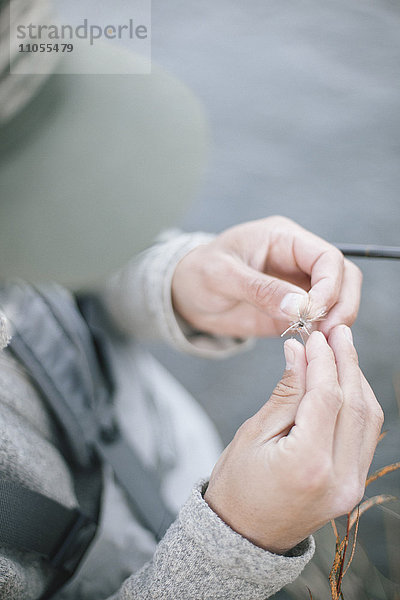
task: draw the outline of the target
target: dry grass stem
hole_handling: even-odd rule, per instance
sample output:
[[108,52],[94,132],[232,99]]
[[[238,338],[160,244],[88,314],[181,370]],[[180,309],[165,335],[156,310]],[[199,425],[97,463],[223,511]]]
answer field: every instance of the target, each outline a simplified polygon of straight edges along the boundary
[[378,444],[383,440],[388,432],[388,430],[383,430],[385,431],[382,431],[378,439]]
[[379,505],[388,502],[393,501],[398,499],[394,496],[381,494],[383,495],[378,495],[368,499],[361,503],[358,508],[353,510],[350,516],[350,531],[352,527],[353,527],[357,520],[358,515],[360,516],[368,510],[373,506]]
[[343,572],[343,577],[345,576],[351,564],[354,557],[356,546],[358,532],[359,524],[359,517],[360,515],[359,510],[359,505],[357,508],[357,514],[355,531],[353,541],[352,549],[350,557],[346,566]]
[[[360,516],[374,506],[381,505],[387,502],[398,500],[395,496],[385,494],[381,494],[365,500],[350,512],[347,516],[346,532],[344,538],[340,540],[337,527],[334,518],[330,522],[335,538],[335,552],[333,564],[329,576],[329,581],[332,600],[344,600],[342,589],[342,582],[353,560],[356,548]],[[380,478],[386,474],[400,469],[400,461],[386,466],[378,470],[369,476],[366,481],[366,486]],[[345,567],[346,554],[349,543],[350,533],[355,524],[351,554]],[[384,438],[387,432],[383,431],[379,438],[378,443]],[[307,588],[311,600],[313,600],[311,589]],[[295,323],[289,329],[296,330],[296,323]]]
[[390,472],[392,472],[400,468],[400,462],[398,462],[386,466],[378,470],[368,477],[366,481],[366,486],[367,486],[374,481],[381,477]]

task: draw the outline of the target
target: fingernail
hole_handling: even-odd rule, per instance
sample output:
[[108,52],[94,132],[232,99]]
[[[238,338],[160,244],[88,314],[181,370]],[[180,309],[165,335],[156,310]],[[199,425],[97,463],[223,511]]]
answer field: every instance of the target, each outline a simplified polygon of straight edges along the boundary
[[295,362],[295,353],[293,349],[288,345],[288,342],[285,342],[284,347],[284,352],[286,363],[286,370],[291,370],[294,368]]
[[351,329],[347,326],[345,325],[344,324],[342,328],[345,336],[349,341],[349,342],[353,344],[353,337]]
[[305,294],[291,293],[286,294],[281,302],[280,307],[281,311],[290,317],[295,318],[298,316],[300,308],[303,304],[307,295]]

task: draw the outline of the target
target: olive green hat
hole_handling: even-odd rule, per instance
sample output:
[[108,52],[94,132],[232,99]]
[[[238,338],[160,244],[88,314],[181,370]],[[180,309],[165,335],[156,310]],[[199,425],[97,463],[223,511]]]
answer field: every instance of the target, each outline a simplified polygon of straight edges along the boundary
[[[29,105],[0,129],[0,275],[1,279],[20,277],[33,281],[55,280],[72,287],[92,286],[149,244],[159,231],[174,224],[184,208],[193,197],[202,173],[207,142],[207,130],[202,109],[194,95],[179,81],[154,65],[151,75],[52,75]],[[101,57],[108,72],[125,61],[137,61],[141,59],[124,50],[105,46],[96,53],[96,62]],[[23,75],[8,75],[17,79],[23,84]]]

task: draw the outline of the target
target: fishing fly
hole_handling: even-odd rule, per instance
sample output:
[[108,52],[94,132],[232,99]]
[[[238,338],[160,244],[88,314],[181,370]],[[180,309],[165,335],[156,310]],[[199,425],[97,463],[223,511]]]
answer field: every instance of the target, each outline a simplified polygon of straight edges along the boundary
[[320,309],[316,313],[311,301],[308,297],[301,303],[299,303],[296,318],[291,323],[289,327],[281,334],[281,338],[288,333],[291,332],[295,334],[299,334],[304,344],[305,344],[312,331],[314,323],[324,319],[326,315],[326,310]]

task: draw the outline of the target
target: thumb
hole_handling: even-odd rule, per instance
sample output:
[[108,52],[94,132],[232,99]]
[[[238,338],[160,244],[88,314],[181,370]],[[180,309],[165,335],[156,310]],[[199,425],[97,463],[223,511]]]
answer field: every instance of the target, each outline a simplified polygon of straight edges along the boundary
[[270,398],[257,414],[263,423],[263,432],[267,434],[268,439],[274,438],[279,439],[288,434],[295,421],[296,414],[300,403],[306,391],[306,377],[307,363],[304,345],[294,339],[288,339],[284,345],[284,350],[286,362],[286,367],[283,376],[276,386]]
[[301,288],[286,281],[260,272],[244,264],[238,264],[233,275],[235,281],[230,280],[240,299],[265,312],[273,318],[284,320],[290,319],[295,320],[298,315],[299,308],[303,305],[308,296],[306,292]]

